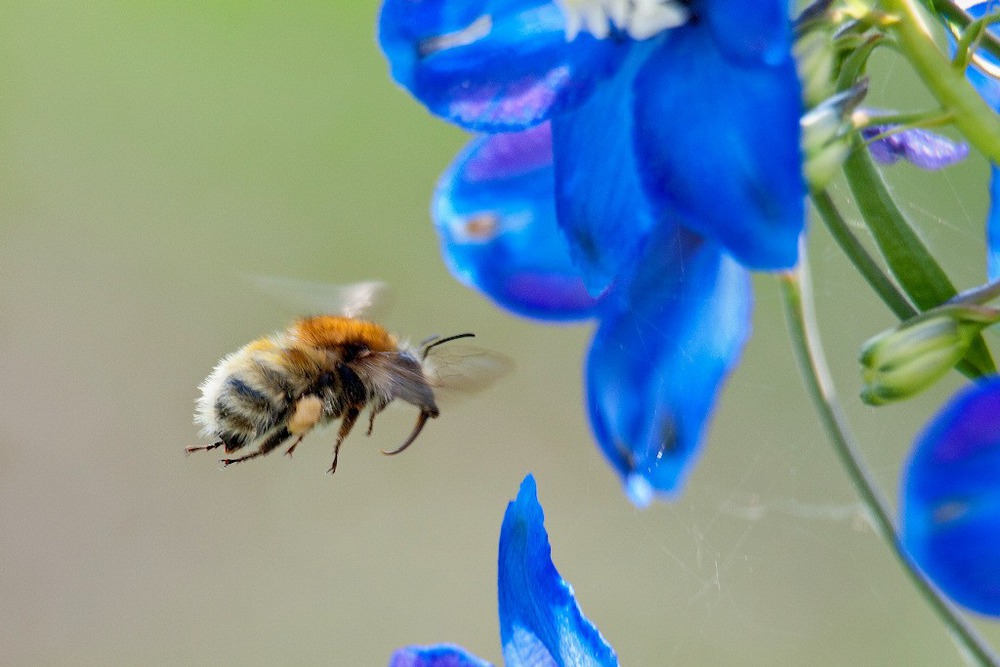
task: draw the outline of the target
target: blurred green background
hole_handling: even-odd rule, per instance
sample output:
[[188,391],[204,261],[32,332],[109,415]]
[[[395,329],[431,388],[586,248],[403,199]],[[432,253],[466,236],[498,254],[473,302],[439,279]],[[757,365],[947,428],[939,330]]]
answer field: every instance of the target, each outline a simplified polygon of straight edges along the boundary
[[[435,179],[466,139],[460,131],[434,119],[390,82],[374,39],[375,2],[10,2],[0,2],[0,526],[0,661],[4,664],[385,664],[394,647],[451,640],[500,664],[495,585],[497,537],[505,506],[529,470],[537,477],[556,564],[625,665],[704,664],[954,664],[960,661],[949,639],[866,522],[804,395],[789,348],[775,279],[758,276],[754,337],[721,402],[702,460],[681,500],[639,511],[630,506],[591,440],[581,405],[581,360],[590,334],[588,327],[544,327],[508,317],[452,280],[442,265],[426,209]],[[326,476],[334,434],[328,430],[309,436],[290,461],[278,455],[222,471],[213,453],[185,457],[184,446],[199,443],[191,418],[198,384],[222,355],[285,324],[294,313],[250,287],[244,273],[340,283],[379,278],[394,285],[394,306],[385,324],[406,337],[474,330],[481,343],[515,358],[519,369],[492,390],[445,411],[405,455],[387,460],[376,449],[397,445],[413,423],[412,409],[388,410],[369,440],[359,431],[346,442],[335,477]],[[814,225],[811,242],[820,319],[834,371],[872,467],[891,494],[914,432],[961,381],[957,376],[915,401],[874,411],[857,403],[856,348],[894,320],[866,291],[821,227]],[[981,282],[986,166],[975,158],[941,176],[893,168],[892,184],[962,288]],[[901,63],[883,59],[873,80],[876,103],[914,109],[927,102]],[[1000,629],[981,626],[1000,645]]]

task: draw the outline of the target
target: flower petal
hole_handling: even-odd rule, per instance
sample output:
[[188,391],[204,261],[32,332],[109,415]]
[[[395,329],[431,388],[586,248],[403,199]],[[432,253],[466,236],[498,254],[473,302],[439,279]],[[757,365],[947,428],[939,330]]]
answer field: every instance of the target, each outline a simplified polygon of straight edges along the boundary
[[596,302],[587,292],[580,274],[571,260],[566,241],[556,224],[550,124],[546,123],[523,132],[492,135],[474,139],[441,178],[432,202],[432,214],[441,240],[442,252],[451,271],[461,282],[482,292],[501,307],[521,316],[554,321],[582,320],[593,315]]
[[967,144],[953,141],[941,135],[919,128],[897,130],[898,126],[890,125],[875,125],[862,129],[862,135],[868,143],[869,151],[875,160],[883,164],[893,164],[901,158],[922,169],[931,171],[941,169],[957,163],[966,158],[970,150]]
[[567,42],[565,16],[551,0],[385,0],[379,20],[379,42],[390,64],[392,77],[434,113],[473,131],[498,131],[524,129],[584,100],[605,75],[613,70],[628,50],[623,40],[599,40],[585,33]]
[[399,649],[391,656],[388,667],[492,667],[491,664],[467,652],[461,647],[450,644],[440,644],[431,646],[411,646]]
[[788,269],[796,263],[798,238],[804,224],[804,185],[800,144],[801,89],[791,57],[778,65],[732,64],[718,51],[708,30],[701,24],[694,23],[673,30],[643,66],[636,81],[636,145],[647,191],[658,208],[679,210],[697,232],[722,244],[729,253],[748,268],[763,270]]
[[991,203],[986,225],[987,247],[987,273],[989,282],[1000,279],[1000,167],[991,163],[991,176],[990,191]]
[[931,421],[918,439],[904,472],[902,483],[901,539],[906,551],[925,574],[952,599],[973,611],[993,616],[1000,616],[1000,378],[995,377],[973,385],[958,393]]
[[[996,110],[1000,111],[1000,67],[1000,63],[985,49],[978,49],[973,56],[972,65],[967,71],[968,78],[979,91],[984,100]],[[992,2],[984,2],[964,9],[973,18],[978,19],[997,9]],[[986,28],[996,37],[1000,37],[1000,29],[994,24]]]
[[704,0],[700,3],[717,46],[726,57],[735,61],[751,61],[771,65],[779,65],[789,57],[791,41],[791,26],[788,14],[789,9],[787,0],[756,0],[749,12],[746,0]]
[[618,665],[617,656],[598,631],[583,615],[574,598],[571,586],[563,580],[553,565],[542,509],[538,503],[534,478],[529,474],[522,483],[516,500],[508,505],[501,530],[499,553],[498,591],[502,645],[507,667],[557,666],[562,667]]
[[631,56],[613,78],[604,83],[586,103],[574,111],[556,117],[552,120],[558,221],[569,242],[571,256],[581,271],[591,294],[600,295],[619,273],[624,265],[634,261],[637,249],[649,233],[653,220],[639,176],[633,139],[633,88],[636,72],[656,44],[652,41],[636,44]]
[[683,230],[672,232],[658,229],[631,279],[615,285],[602,304],[604,312],[588,356],[586,386],[590,419],[597,441],[612,466],[623,479],[630,499],[639,507],[647,505],[656,493],[669,495],[678,492],[699,453],[704,432],[724,380],[737,363],[749,334],[752,299],[748,272],[722,252],[717,245]]

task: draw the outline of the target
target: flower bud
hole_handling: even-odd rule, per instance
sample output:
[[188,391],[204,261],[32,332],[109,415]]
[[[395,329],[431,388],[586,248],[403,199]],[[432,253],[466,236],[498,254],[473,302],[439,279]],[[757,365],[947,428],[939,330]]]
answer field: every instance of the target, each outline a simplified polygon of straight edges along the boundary
[[1000,311],[973,305],[947,305],[929,311],[871,339],[863,346],[860,357],[864,386],[861,392],[861,400],[871,405],[879,405],[910,397],[929,387],[964,358],[972,342],[982,329],[1000,319]]
[[803,115],[800,122],[802,149],[805,156],[803,171],[810,188],[820,190],[832,179],[852,149],[851,132],[855,129],[850,115],[863,98],[867,91],[867,81],[862,81],[854,87],[828,98]]
[[795,41],[793,51],[803,90],[803,98],[807,108],[816,105],[834,92],[834,69],[835,57],[832,39],[832,29],[819,27],[806,32]]

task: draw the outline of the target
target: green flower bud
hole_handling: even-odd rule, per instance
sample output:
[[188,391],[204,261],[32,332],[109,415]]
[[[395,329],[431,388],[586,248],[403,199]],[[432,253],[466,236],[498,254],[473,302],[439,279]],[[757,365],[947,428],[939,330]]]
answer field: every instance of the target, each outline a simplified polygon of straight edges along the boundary
[[833,33],[832,27],[826,28],[821,27],[807,32],[798,38],[793,47],[793,51],[803,91],[803,99],[808,108],[820,103],[834,92],[834,72],[835,56],[832,37]]
[[953,305],[949,304],[926,312],[870,339],[862,348],[860,356],[864,386],[860,394],[863,401],[871,405],[880,405],[912,396],[929,387],[964,358],[972,342],[985,327],[1000,320],[1000,311],[975,305]]
[[803,171],[810,188],[817,190],[822,189],[835,175],[852,148],[850,134],[854,129],[854,123],[850,115],[867,93],[867,81],[862,81],[853,88],[828,98],[804,114],[800,122],[802,148],[805,159]]

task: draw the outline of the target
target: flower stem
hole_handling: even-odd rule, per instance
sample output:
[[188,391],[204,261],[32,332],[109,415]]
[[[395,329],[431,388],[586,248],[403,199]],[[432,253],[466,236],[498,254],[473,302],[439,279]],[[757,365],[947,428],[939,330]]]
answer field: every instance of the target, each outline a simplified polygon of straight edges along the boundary
[[994,112],[966,79],[963,72],[954,68],[949,57],[938,48],[931,36],[930,15],[914,0],[881,0],[881,4],[898,20],[892,23],[890,28],[897,37],[902,52],[917,71],[931,92],[946,111],[954,113],[956,125],[976,148],[993,162],[1000,162],[1000,125]]
[[828,193],[824,190],[811,193],[811,198],[821,218],[835,240],[861,274],[884,302],[900,320],[906,320],[916,315],[917,312],[853,234]]
[[[956,295],[956,289],[906,217],[896,204],[877,169],[859,139],[844,164],[844,172],[861,213],[892,273],[903,290],[919,310],[928,310],[947,301]],[[973,378],[997,372],[989,350],[980,337],[970,347],[968,354],[956,368],[968,377]]]
[[917,589],[948,629],[954,641],[976,664],[996,667],[1000,662],[992,650],[960,614],[915,567],[906,555],[898,538],[889,505],[863,460],[838,401],[816,328],[805,256],[803,251],[799,269],[782,275],[781,283],[790,333],[804,383],[819,414],[822,423],[876,530],[890,546],[905,571]]
[[[960,7],[956,3],[949,0],[933,0],[929,3],[934,6],[931,8],[943,17],[961,33],[969,33],[970,28],[974,28],[977,21],[973,19]],[[986,31],[978,35],[979,47],[987,52],[995,58],[1000,60],[1000,40],[990,32]]]

